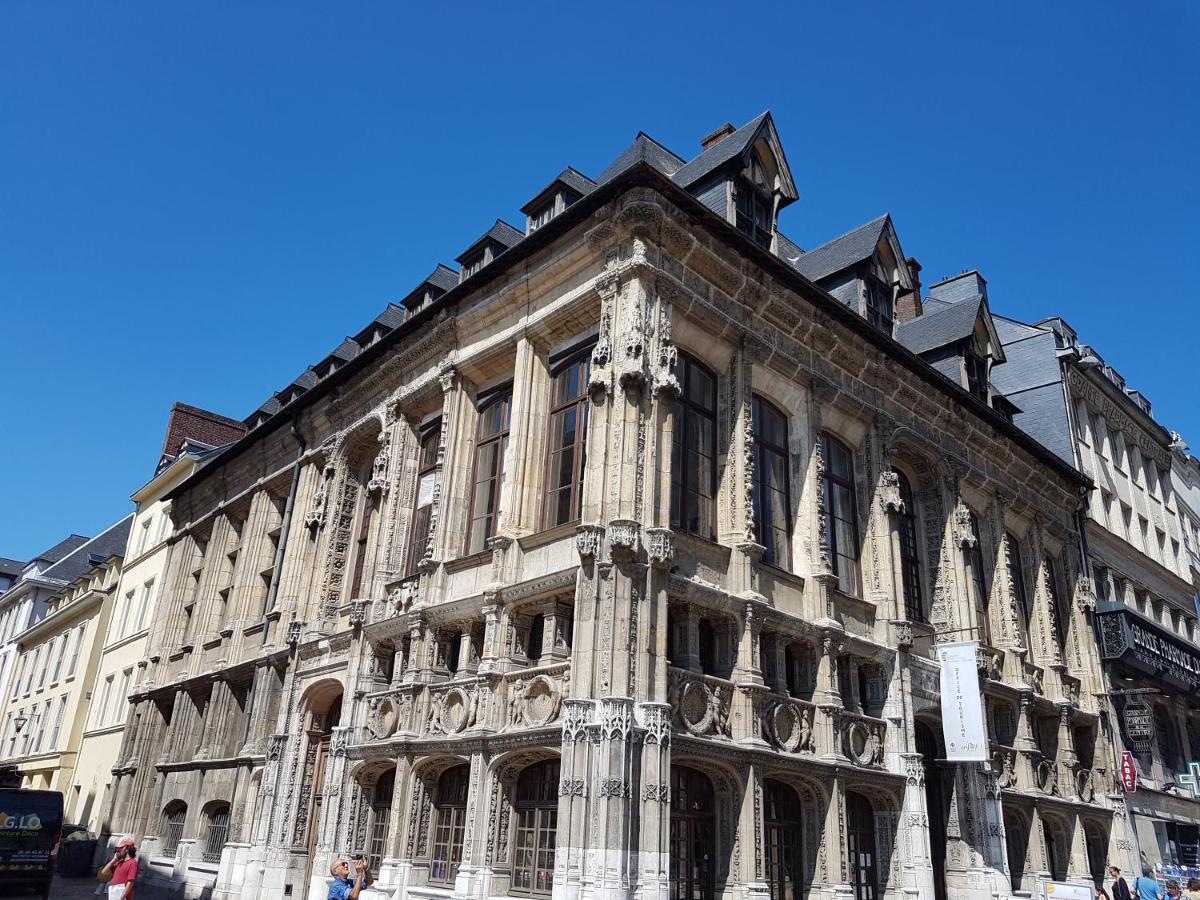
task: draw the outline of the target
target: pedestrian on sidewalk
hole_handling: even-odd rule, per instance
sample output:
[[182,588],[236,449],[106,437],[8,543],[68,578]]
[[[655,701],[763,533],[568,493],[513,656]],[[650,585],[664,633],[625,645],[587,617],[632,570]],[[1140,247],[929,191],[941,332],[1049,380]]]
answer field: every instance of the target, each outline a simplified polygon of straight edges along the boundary
[[125,838],[117,844],[112,859],[101,868],[97,874],[97,881],[108,883],[107,900],[132,900],[135,884],[138,874],[138,866],[136,848],[133,839]]

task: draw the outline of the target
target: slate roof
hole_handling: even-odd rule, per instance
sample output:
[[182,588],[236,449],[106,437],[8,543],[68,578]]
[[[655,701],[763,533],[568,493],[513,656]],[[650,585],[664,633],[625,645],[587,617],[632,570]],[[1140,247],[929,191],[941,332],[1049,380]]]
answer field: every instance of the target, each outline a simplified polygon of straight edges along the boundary
[[754,119],[715,144],[672,174],[672,179],[683,187],[689,187],[725,163],[740,155],[754,139],[759,128],[769,116],[769,112],[764,112]]
[[52,547],[35,556],[33,561],[42,561],[52,563],[56,563],[88,541],[88,537],[76,534],[72,534]]
[[870,257],[874,253],[890,215],[884,214],[822,245],[803,255],[793,266],[808,279],[814,282],[843,270]]
[[0,575],[6,575],[14,577],[19,576],[26,563],[8,558],[0,557]]
[[562,184],[584,196],[596,187],[596,183],[586,176],[571,167],[567,167],[528,202],[520,211],[529,216],[544,200],[547,194],[551,193],[557,185]]
[[897,326],[896,337],[901,344],[914,353],[919,355],[951,344],[968,337],[972,334],[983,302],[982,296],[952,304],[938,304],[936,308],[930,309],[931,304],[926,304],[924,314]]
[[497,219],[494,225],[490,228],[457,257],[456,261],[463,265],[464,261],[474,254],[485,241],[492,240],[501,245],[505,249],[509,249],[525,237],[524,233],[501,219]]
[[42,573],[44,577],[57,579],[70,583],[88,572],[93,566],[92,559],[98,557],[103,560],[113,556],[124,556],[131,526],[134,517],[132,513],[92,539],[87,541]]
[[597,185],[606,183],[622,172],[643,161],[668,176],[672,176],[686,165],[684,160],[644,133],[639,131],[633,143],[624,151],[602,172],[597,181]]
[[804,256],[804,250],[798,245],[777,230],[776,255],[793,267],[797,266],[800,258]]

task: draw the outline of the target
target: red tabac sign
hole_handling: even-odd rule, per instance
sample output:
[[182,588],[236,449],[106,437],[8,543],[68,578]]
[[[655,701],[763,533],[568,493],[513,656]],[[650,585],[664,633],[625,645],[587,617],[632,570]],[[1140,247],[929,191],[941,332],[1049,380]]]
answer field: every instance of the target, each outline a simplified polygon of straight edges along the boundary
[[1126,793],[1132,793],[1136,792],[1137,784],[1137,773],[1132,752],[1123,750],[1119,767],[1120,777],[1123,788]]

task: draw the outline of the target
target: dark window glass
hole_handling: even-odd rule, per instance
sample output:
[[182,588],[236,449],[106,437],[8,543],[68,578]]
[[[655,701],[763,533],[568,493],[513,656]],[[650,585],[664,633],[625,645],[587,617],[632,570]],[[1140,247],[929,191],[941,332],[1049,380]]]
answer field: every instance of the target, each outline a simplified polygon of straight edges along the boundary
[[864,796],[848,791],[846,795],[847,845],[851,883],[855,900],[877,900],[881,895],[879,889],[876,856],[874,811],[870,802]]
[[700,619],[698,625],[698,648],[700,668],[706,674],[716,674],[716,637],[714,629],[709,619]]
[[900,470],[893,470],[898,478],[899,492],[905,509],[900,513],[898,525],[902,576],[906,615],[909,620],[921,622],[926,621],[923,596],[922,573],[919,545],[915,501],[909,480]]
[[506,393],[491,400],[480,410],[478,423],[471,503],[471,521],[468,540],[467,553],[472,554],[486,549],[488,539],[494,535],[498,526],[500,494],[504,480],[504,457],[508,442],[511,393]]
[[553,760],[527,767],[519,777],[516,791],[515,814],[516,822],[513,855],[512,889],[514,893],[547,895],[551,894],[556,842],[559,777],[559,761]]
[[717,486],[716,453],[716,376],[689,356],[680,353],[677,369],[681,377],[681,396],[674,432],[672,452],[672,525],[677,529],[694,533],[711,540],[715,538],[715,501]]
[[893,293],[893,287],[879,280],[873,278],[868,280],[866,294],[866,309],[868,321],[879,330],[889,335],[893,334],[893,312],[894,306]]
[[1014,599],[1022,613],[1027,632],[1030,626],[1031,610],[1024,577],[1024,570],[1019,541],[1017,537],[1011,533],[1006,533],[1007,563],[1009,576],[1012,587]]
[[204,848],[202,854],[202,860],[207,863],[220,863],[222,851],[227,839],[229,824],[230,812],[227,804],[220,804],[207,811]]
[[410,576],[416,573],[418,565],[425,553],[428,544],[435,482],[437,474],[438,451],[441,437],[441,425],[440,419],[422,431],[420,439],[416,496],[406,574]]
[[1066,630],[1066,623],[1063,617],[1063,612],[1058,594],[1058,584],[1056,566],[1052,557],[1046,555],[1045,559],[1048,599],[1050,604],[1058,642],[1060,648],[1065,649],[1067,637]]
[[451,636],[447,645],[446,658],[446,668],[452,674],[457,673],[460,666],[460,655],[462,639],[462,631],[455,631]]
[[395,772],[393,768],[380,777],[373,791],[369,814],[369,823],[367,843],[367,849],[371,871],[378,871],[383,859],[387,855],[391,808],[394,792]]
[[469,771],[469,766],[461,765],[448,770],[439,778],[434,799],[435,821],[433,851],[430,862],[429,881],[436,883],[453,884],[462,856]]
[[838,588],[846,594],[857,595],[860,589],[859,572],[859,537],[857,521],[857,503],[852,452],[841,442],[826,432],[822,436],[826,450],[824,495],[827,541],[834,573],[838,579]]
[[985,359],[973,351],[967,351],[964,358],[968,384],[968,391],[986,404],[988,397],[987,365]]
[[754,445],[754,475],[753,494],[757,540],[764,548],[763,561],[784,568],[791,568],[791,504],[788,465],[788,441],[787,420],[783,413],[764,399],[754,396],[752,405]]
[[167,857],[174,857],[181,839],[187,810],[187,805],[177,801],[165,807],[160,824],[160,854]]
[[362,508],[358,526],[355,547],[355,558],[353,574],[351,599],[357,599],[363,596],[366,589],[369,576],[365,566],[367,554],[369,532],[375,506],[375,498],[362,489]]
[[979,628],[978,636],[981,643],[990,645],[989,595],[985,577],[983,556],[978,521],[974,511],[970,511],[970,525],[975,544],[966,549],[966,561],[974,597],[974,601]]
[[743,179],[735,181],[735,203],[736,211],[735,222],[738,229],[752,238],[755,242],[764,247],[770,247],[772,232],[771,220],[772,200]]
[[669,876],[669,900],[713,900],[716,863],[715,835],[716,831],[715,807],[711,782],[700,772],[680,766],[672,766]]
[[770,900],[799,900],[803,895],[801,808],[799,799],[792,788],[775,781],[766,781],[764,785],[765,805],[764,813],[766,878]]
[[527,656],[531,663],[535,663],[541,658],[543,650],[545,619],[544,614],[538,614],[533,617],[530,625]]
[[579,519],[585,460],[585,446],[588,410],[586,395],[590,357],[583,357],[567,364],[553,376],[549,426],[547,476],[545,507],[545,527],[552,527]]

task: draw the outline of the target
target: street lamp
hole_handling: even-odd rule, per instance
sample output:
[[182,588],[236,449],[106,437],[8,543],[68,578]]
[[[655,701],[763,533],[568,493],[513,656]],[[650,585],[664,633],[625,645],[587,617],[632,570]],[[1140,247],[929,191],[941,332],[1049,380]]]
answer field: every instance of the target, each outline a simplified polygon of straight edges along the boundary
[[29,721],[28,715],[20,714],[14,718],[15,733],[19,734],[23,728]]

